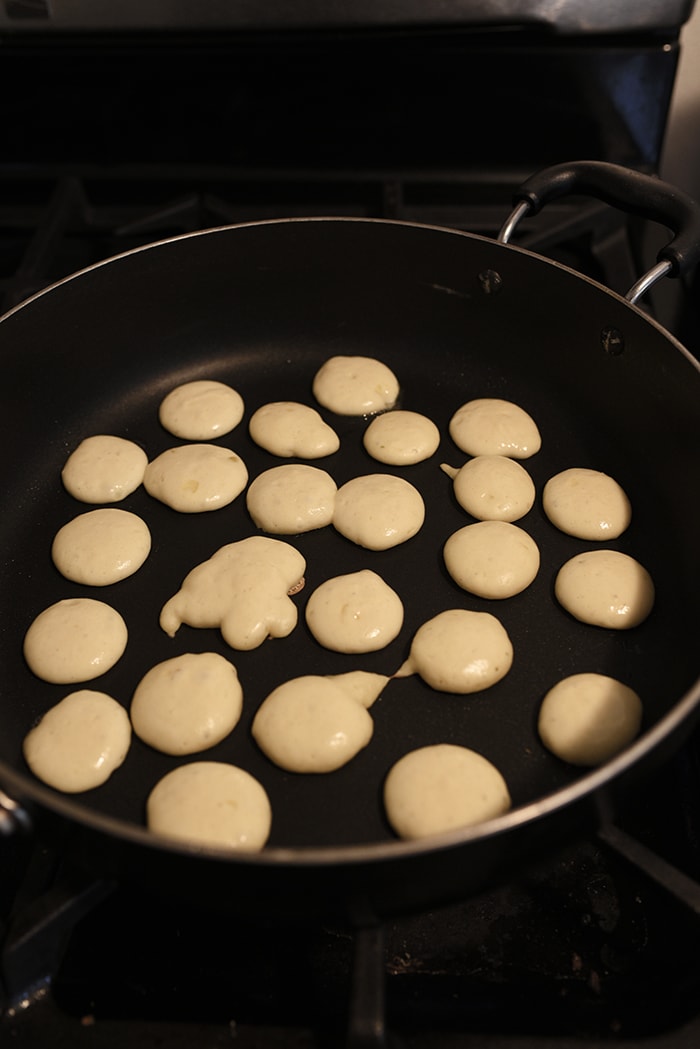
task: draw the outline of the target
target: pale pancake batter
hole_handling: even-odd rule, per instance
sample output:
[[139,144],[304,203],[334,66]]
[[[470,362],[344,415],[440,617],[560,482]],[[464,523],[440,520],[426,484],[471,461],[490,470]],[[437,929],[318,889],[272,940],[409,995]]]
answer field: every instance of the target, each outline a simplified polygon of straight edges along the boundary
[[286,464],[265,470],[252,481],[246,494],[246,505],[252,519],[259,529],[271,534],[297,535],[329,525],[333,518],[337,488],[335,481],[326,471],[304,464]]
[[121,501],[141,485],[148,462],[146,452],[132,441],[112,435],[95,435],[82,441],[67,459],[61,474],[64,488],[75,498],[83,502],[101,504]]
[[241,421],[244,411],[244,402],[239,392],[224,382],[212,380],[196,380],[180,385],[169,392],[159,405],[159,420],[162,426],[172,434],[182,439],[197,441],[210,441],[231,432]]
[[561,567],[555,581],[555,596],[562,606],[574,617],[585,623],[611,629],[630,629],[644,621],[652,610],[655,598],[655,589],[650,574],[637,560],[621,552],[607,549],[585,552],[572,558]]
[[446,743],[426,746],[408,753],[390,769],[384,784],[384,806],[389,823],[400,838],[411,840],[460,829],[501,815],[511,808],[511,800],[507,784],[498,769],[483,756],[466,747]]
[[375,572],[366,569],[328,579],[317,587],[308,600],[305,613],[306,622],[314,638],[327,649],[344,653],[363,653],[382,649],[397,637],[402,627],[404,612],[401,600],[394,590]]
[[513,657],[513,647],[506,630],[497,618],[489,613],[458,609],[449,609],[430,619],[417,630],[412,642],[408,659],[394,676],[401,677],[416,673],[435,690],[460,694],[467,694],[489,688],[504,677],[511,668]]
[[151,551],[151,534],[144,520],[135,514],[116,508],[101,508],[81,514],[70,521],[59,530],[54,539],[51,552],[54,564],[64,577],[78,583],[94,586],[110,585],[135,573],[143,564]]
[[611,477],[599,471],[582,468],[570,468],[549,479],[543,489],[543,508],[550,521],[562,531],[578,538],[589,540],[609,540],[619,537],[629,526],[631,519],[631,504],[622,487]]
[[231,764],[209,761],[198,761],[183,765],[166,774],[155,786],[148,797],[146,811],[148,828],[155,833],[195,847],[209,847],[258,853],[266,844],[271,828],[272,812],[268,796],[261,784],[247,771]]
[[540,707],[538,729],[541,740],[548,749],[564,761],[579,766],[595,766],[612,758],[635,739],[640,730],[643,712],[641,700],[636,692],[618,680],[598,673],[579,673],[561,680],[548,691]]
[[246,650],[258,647],[269,637],[284,637],[291,633],[297,622],[297,609],[287,594],[291,591],[297,592],[305,570],[305,559],[294,547],[282,541],[262,536],[253,536],[221,547],[211,558],[192,569],[185,578],[181,588],[163,607],[160,617],[161,628],[172,638],[183,623],[200,628],[220,627],[223,638],[233,649]]
[[340,487],[336,495],[333,525],[340,534],[362,547],[373,550],[385,550],[405,542],[417,533],[423,525],[425,514],[424,502],[418,490],[403,478],[388,474],[371,474],[353,478]]
[[317,372],[313,380],[312,389],[317,401],[323,406],[339,415],[354,416],[372,415],[393,407],[399,397],[399,383],[391,369],[382,362],[371,357],[359,356],[334,356],[326,361]]
[[449,432],[457,447],[469,455],[502,455],[516,459],[525,459],[535,454],[541,448],[541,438],[537,425],[529,414],[521,407],[509,401],[497,398],[478,398],[465,403],[455,413],[449,422]]
[[440,440],[440,433],[434,422],[427,417],[414,411],[404,410],[390,410],[377,415],[369,424],[363,436],[363,445],[368,454],[376,460],[389,465],[412,465],[430,458],[438,448]]
[[481,455],[470,460],[459,469],[455,469],[445,464],[441,464],[441,469],[453,479],[453,489],[456,500],[465,511],[478,520],[497,520],[512,523],[524,517],[533,506],[536,494],[534,482],[523,466],[512,458],[499,455]]
[[243,695],[236,668],[222,656],[214,652],[186,653],[160,663],[151,668],[140,681],[133,694],[130,712],[133,729],[140,739],[161,752],[174,755],[190,754],[209,749],[229,735],[240,719]]
[[451,577],[462,589],[484,598],[502,599],[514,596],[527,588],[535,578],[539,570],[540,556],[537,544],[525,530],[512,523],[496,520],[489,520],[467,525],[451,535],[443,547],[444,563]]
[[80,690],[66,696],[44,714],[40,721],[26,736],[23,746],[24,757],[30,769],[39,780],[56,789],[68,793],[77,793],[93,789],[104,783],[123,762],[129,749],[131,740],[131,727],[127,713],[119,703],[107,694],[89,690]]
[[333,454],[340,448],[340,439],[331,426],[326,423],[316,409],[298,402],[283,401],[267,403],[255,411],[249,421],[250,436],[262,448],[277,456],[286,458],[317,459]]
[[252,725],[252,735],[261,749],[271,761],[288,771],[303,773],[324,773],[333,771],[344,765],[369,743],[375,726],[368,710],[390,679],[379,675],[355,672],[348,675],[323,676],[307,675],[285,682],[270,693],[257,712]]
[[244,489],[248,480],[247,468],[239,456],[229,449],[213,444],[192,444],[169,448],[148,464],[143,479],[144,486],[150,495],[177,511],[184,513],[197,513],[217,510],[230,504]]
[[74,598],[59,601],[41,612],[31,624],[24,638],[24,655],[29,667],[36,676],[51,683],[64,684],[91,680],[107,672],[121,657],[126,647],[128,634],[125,622],[116,610],[103,602],[88,598]]

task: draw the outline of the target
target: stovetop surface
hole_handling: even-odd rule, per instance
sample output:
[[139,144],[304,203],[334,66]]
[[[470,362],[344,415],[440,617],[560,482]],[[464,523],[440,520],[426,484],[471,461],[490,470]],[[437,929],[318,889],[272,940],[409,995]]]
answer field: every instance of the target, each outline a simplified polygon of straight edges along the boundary
[[[598,156],[654,170],[675,66],[676,39],[671,31],[652,40],[601,40],[593,51],[567,39],[553,56],[546,41],[432,36],[421,50],[411,34],[366,41],[348,35],[276,41],[270,53],[259,41],[180,41],[159,49],[157,66],[142,39],[106,40],[4,40],[2,83],[15,112],[5,131],[5,163],[0,164],[0,308],[8,309],[44,286],[113,254],[190,230],[269,218],[321,214],[379,217],[439,224],[493,237],[509,213],[512,190],[535,168],[554,161]],[[602,1044],[690,1049],[700,1038],[697,885],[700,875],[699,745],[697,734],[632,803],[622,829],[663,861],[648,868],[631,863],[603,838],[584,838],[523,871],[515,857],[512,880],[480,896],[364,930],[300,924],[281,928],[259,920],[233,921],[187,902],[178,907],[130,887],[94,883],[41,844],[0,840],[0,918],[7,920],[2,972],[7,1006],[0,1020],[0,1043],[38,1049],[180,1046],[401,1046],[431,1049],[476,1045],[502,1049],[591,1049]],[[638,247],[647,245],[648,229],[610,219],[597,204],[553,207],[535,223],[525,223],[519,241],[624,292],[639,275]],[[681,289],[665,281],[650,302],[655,317],[695,352],[700,352],[697,280]],[[198,86],[204,76],[220,99],[204,105]],[[528,91],[514,99],[504,69]],[[605,90],[626,85],[613,107]],[[341,101],[342,121],[328,109]],[[318,82],[333,88],[321,98]]]

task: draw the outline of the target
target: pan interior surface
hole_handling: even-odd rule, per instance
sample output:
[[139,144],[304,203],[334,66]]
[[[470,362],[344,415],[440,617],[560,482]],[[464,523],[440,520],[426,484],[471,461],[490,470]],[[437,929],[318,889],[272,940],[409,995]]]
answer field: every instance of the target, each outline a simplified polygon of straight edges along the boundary
[[[696,680],[698,465],[697,460],[698,368],[668,335],[614,295],[554,264],[471,235],[394,223],[331,219],[270,223],[217,230],[156,245],[110,261],[62,283],[9,314],[0,325],[0,350],[5,368],[2,398],[4,512],[0,523],[3,689],[0,761],[32,783],[22,757],[22,739],[42,714],[76,686],[49,685],[32,675],[22,657],[23,636],[35,616],[59,599],[84,595],[108,602],[122,614],[130,631],[127,650],[117,665],[88,686],[107,692],[128,709],[137,682],[154,664],[185,652],[217,651],[235,664],[243,687],[243,716],[231,735],[213,749],[182,759],[159,753],[134,736],[126,761],[102,787],[70,799],[87,812],[143,828],[146,797],[162,775],[187,760],[218,760],[242,766],[263,783],[273,808],[271,849],[332,848],[394,841],[382,808],[382,784],[393,763],[411,749],[445,741],[473,748],[493,762],[505,777],[515,808],[576,783],[583,773],[548,754],[537,737],[536,718],[544,692],[566,675],[590,670],[618,677],[640,693],[646,730],[658,723]],[[339,486],[357,474],[399,474],[420,490],[426,505],[426,522],[416,537],[388,551],[364,550],[330,527],[284,539],[306,558],[305,587],[294,599],[300,620],[292,634],[247,652],[232,652],[216,630],[182,627],[172,639],[158,626],[159,611],[191,569],[224,545],[257,533],[241,495],[227,508],[204,514],[180,514],[151,498],[142,487],[117,505],[144,518],[154,540],[150,557],[134,576],[104,588],[84,587],[64,579],[51,563],[50,548],[57,529],[87,508],[64,491],[60,474],[67,456],[85,437],[111,433],[137,442],[151,458],[179,442],[158,424],[158,403],[175,385],[201,377],[227,382],[240,392],[246,407],[242,423],[217,442],[242,457],[251,478],[282,461],[259,448],[248,435],[248,420],[256,407],[280,399],[316,406],[340,437],[340,451],[311,465],[328,471]],[[392,680],[371,709],[375,732],[368,746],[344,767],[330,774],[292,774],[273,765],[251,740],[250,723],[263,698],[279,683],[302,674],[336,674],[359,669],[392,676],[404,662],[417,627],[448,607],[487,611],[499,618],[513,642],[514,663],[506,677],[486,691],[464,696],[434,691],[416,676]],[[537,503],[519,523],[537,542],[542,562],[536,580],[521,594],[499,601],[473,597],[450,580],[441,561],[445,540],[472,520],[457,503],[441,462],[459,468],[467,458],[448,437],[449,419],[463,403],[478,396],[509,399],[529,411],[542,434],[542,450],[523,463],[536,485]],[[578,622],[562,610],[552,595],[555,573],[570,556],[597,546],[559,533],[542,513],[541,494],[546,479],[573,465],[601,470],[620,482],[633,504],[632,524],[611,546],[638,558],[654,579],[657,603],[647,621],[630,631],[605,630]],[[408,467],[390,467],[370,459],[361,442],[368,419],[339,416],[316,405],[310,386],[317,370],[328,357],[345,354],[375,357],[393,369],[402,387],[398,407],[424,413],[441,429],[441,447],[428,461]],[[401,634],[383,650],[358,657],[321,648],[305,626],[304,609],[316,586],[336,575],[369,567],[400,595],[405,613]],[[623,333],[624,352],[612,356],[603,349],[600,333],[608,327]],[[498,292],[485,291],[492,273],[499,274]]]

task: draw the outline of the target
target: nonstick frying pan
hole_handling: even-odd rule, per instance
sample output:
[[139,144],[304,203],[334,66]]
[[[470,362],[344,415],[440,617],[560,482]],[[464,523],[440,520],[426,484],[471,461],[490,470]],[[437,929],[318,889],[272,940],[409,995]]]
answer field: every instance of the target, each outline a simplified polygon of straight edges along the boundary
[[[610,817],[694,727],[700,702],[697,655],[700,377],[697,361],[630,300],[567,268],[511,244],[448,229],[377,220],[324,218],[265,222],[209,230],[134,250],[64,280],[8,313],[0,325],[3,437],[0,601],[2,605],[2,719],[0,767],[5,827],[45,836],[91,872],[121,877],[214,906],[264,915],[392,913],[477,892],[530,857]],[[320,364],[335,353],[379,357],[401,381],[401,406],[428,414],[442,430],[441,447],[430,461],[406,468],[387,467],[370,459],[361,445],[367,420],[322,413],[340,435],[340,452],[316,463],[339,483],[364,472],[401,473],[421,491],[426,504],[426,524],[415,538],[387,552],[364,551],[330,528],[287,538],[307,558],[306,587],[296,598],[300,621],[292,635],[243,654],[229,650],[216,631],[182,627],[174,640],[158,628],[159,611],[190,569],[225,543],[255,533],[242,496],[226,509],[206,514],[178,514],[139,490],[119,505],[144,517],[153,535],[153,552],[139,573],[106,589],[85,588],[63,579],[50,561],[51,542],[60,525],[86,509],[64,491],[59,474],[68,455],[84,437],[107,432],[137,441],[151,457],[177,442],[158,424],[158,403],[177,384],[205,376],[231,383],[245,398],[246,419],[220,442],[242,456],[252,477],[278,461],[250,440],[246,421],[257,406],[276,399],[314,403],[310,384]],[[220,651],[236,664],[244,689],[244,716],[230,737],[212,750],[184,760],[157,753],[135,737],[125,763],[104,786],[83,795],[64,796],[35,781],[22,761],[22,740],[32,724],[70,689],[34,678],[22,659],[22,638],[35,615],[57,600],[78,595],[107,600],[125,617],[129,630],[128,650],[114,668],[91,684],[127,706],[139,678],[155,663],[185,651]],[[462,697],[433,691],[416,676],[392,681],[373,708],[374,739],[352,762],[331,775],[294,775],[272,766],[249,736],[252,716],[266,694],[287,677],[362,669],[390,675],[402,664],[419,624],[451,606],[490,611],[510,632],[515,654],[511,673],[487,691]],[[518,596],[497,602],[474,597],[457,588],[444,571],[441,551],[447,536],[471,520],[457,504],[440,463],[459,466],[466,460],[446,431],[453,411],[473,397],[504,397],[526,408],[541,429],[542,450],[524,463],[537,485],[537,504],[520,523],[539,544],[542,565],[534,583]],[[639,559],[656,581],[656,604],[648,620],[631,631],[611,631],[582,624],[564,612],[552,596],[555,573],[571,555],[596,546],[559,533],[541,511],[541,490],[548,477],[572,465],[601,469],[624,485],[633,506],[633,524],[613,546]],[[514,802],[511,813],[480,826],[416,843],[396,841],[382,813],[381,784],[393,762],[414,747],[442,741],[461,743],[483,753],[503,772]],[[258,776],[270,795],[274,823],[268,848],[256,855],[217,853],[158,840],[144,828],[144,801],[158,778],[183,760],[233,761]],[[536,736],[536,714],[545,691],[561,678],[586,669],[614,675],[638,690],[645,708],[642,736],[615,760],[586,773],[547,753]],[[547,171],[523,187],[531,211],[560,193],[591,193],[669,226],[676,236],[662,255],[661,268],[680,274],[698,260],[700,221],[693,202],[649,176],[587,161]],[[325,578],[367,567],[376,571],[401,595],[406,613],[401,635],[384,650],[362,657],[327,652],[310,637],[302,614],[309,595]]]

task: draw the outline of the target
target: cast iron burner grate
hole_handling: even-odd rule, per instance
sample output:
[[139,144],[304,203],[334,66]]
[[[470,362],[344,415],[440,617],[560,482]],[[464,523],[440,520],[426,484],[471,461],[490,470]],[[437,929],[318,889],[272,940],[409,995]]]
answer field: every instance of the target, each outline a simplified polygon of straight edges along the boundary
[[[469,178],[448,172],[405,175],[388,171],[358,173],[298,171],[275,172],[141,166],[119,169],[55,170],[42,166],[40,173],[33,169],[0,171],[0,293],[5,311],[49,284],[111,256],[161,239],[222,225],[270,219],[324,215],[394,219],[446,226],[494,238],[510,212],[513,191],[529,172],[485,172]],[[609,272],[620,281],[623,292],[637,277],[623,218],[594,201],[577,202],[576,207],[553,204],[529,231],[525,222],[519,243],[581,268],[581,272],[603,281]]]

